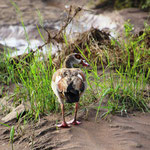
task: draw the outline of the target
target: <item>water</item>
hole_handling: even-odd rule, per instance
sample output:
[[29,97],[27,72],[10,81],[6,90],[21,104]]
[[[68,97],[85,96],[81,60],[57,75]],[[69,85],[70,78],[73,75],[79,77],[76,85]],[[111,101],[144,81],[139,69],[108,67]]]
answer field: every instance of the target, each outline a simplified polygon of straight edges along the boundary
[[[28,49],[32,49],[35,50],[44,43],[41,38],[36,27],[31,25],[30,26],[26,26],[26,31],[28,36],[26,36],[24,28],[21,26],[9,26],[0,28],[0,43],[4,45],[6,45],[10,47],[14,47],[18,50],[10,54],[13,56],[20,55],[26,52],[28,52]],[[96,28],[101,30],[105,28],[109,29],[111,36],[116,36],[114,33],[116,32],[118,25],[118,23],[117,22],[112,20],[110,17],[103,14],[99,15],[95,15],[92,11],[84,11],[80,17],[74,18],[72,22],[67,26],[66,30],[66,34],[69,40],[73,41],[79,33],[81,33],[88,30],[92,27]],[[55,53],[59,50],[57,49],[61,49],[61,44],[57,44],[59,45],[52,45],[52,47],[51,48],[46,46],[44,47],[43,48],[43,53],[45,53],[50,50],[51,50],[53,55]],[[58,21],[50,24],[46,24],[46,26],[50,28],[52,27],[57,30],[60,30],[62,23],[59,19]]]

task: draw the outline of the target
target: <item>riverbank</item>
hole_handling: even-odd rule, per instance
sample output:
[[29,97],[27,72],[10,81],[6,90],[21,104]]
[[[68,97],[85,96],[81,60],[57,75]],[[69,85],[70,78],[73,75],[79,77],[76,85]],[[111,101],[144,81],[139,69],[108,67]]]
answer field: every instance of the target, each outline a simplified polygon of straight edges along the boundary
[[[88,1],[81,1],[80,6],[85,6],[67,27],[67,33],[64,37],[64,47],[58,46],[56,40],[54,41],[56,45],[54,49],[52,48],[53,54],[58,50],[60,55],[56,55],[56,62],[52,64],[52,59],[51,55],[47,55],[48,59],[44,59],[43,55],[36,54],[33,62],[32,59],[26,59],[27,55],[23,56],[25,60],[5,61],[8,65],[1,76],[4,81],[0,81],[0,123],[6,123],[0,126],[0,150],[11,150],[11,145],[9,141],[10,135],[10,127],[14,126],[15,130],[14,139],[14,150],[27,150],[31,149],[38,150],[46,150],[50,149],[61,150],[76,150],[80,149],[87,150],[105,150],[109,149],[114,150],[137,150],[135,149],[149,150],[150,144],[150,115],[148,111],[150,107],[149,104],[150,91],[149,80],[149,57],[148,53],[149,45],[149,30],[143,32],[145,20],[149,25],[149,14],[138,9],[132,8],[116,11],[88,9],[91,5]],[[69,7],[65,7],[65,5],[75,4],[80,1],[60,1],[37,0],[36,3],[32,0],[26,0],[16,1],[21,12],[29,39],[29,42],[24,32],[24,29],[20,22],[20,13],[16,13],[16,9],[7,0],[0,3],[1,12],[0,16],[1,20],[0,25],[0,43],[9,47],[15,47],[21,55],[27,49],[25,48],[30,47],[31,53],[48,40],[47,32],[41,28],[40,29],[45,41],[40,36],[36,25],[43,23],[45,28],[53,35],[57,34],[62,29],[62,25],[65,21]],[[85,96],[81,99],[78,117],[82,124],[78,126],[73,126],[67,129],[60,129],[56,128],[56,124],[61,121],[61,116],[59,106],[56,99],[51,91],[50,87],[52,71],[53,67],[60,67],[66,55],[77,50],[84,54],[92,67],[85,71],[87,76],[88,86]],[[126,24],[126,32],[127,36],[126,41],[118,41],[118,38],[113,37],[123,36],[124,21],[131,19],[130,23],[135,24],[134,28],[130,28],[130,24]],[[68,122],[72,117],[73,106],[68,105],[66,108],[66,116]],[[68,35],[72,36],[76,35],[77,39],[72,40]],[[43,48],[43,50],[47,50],[47,47]],[[134,32],[139,34],[135,36]]]

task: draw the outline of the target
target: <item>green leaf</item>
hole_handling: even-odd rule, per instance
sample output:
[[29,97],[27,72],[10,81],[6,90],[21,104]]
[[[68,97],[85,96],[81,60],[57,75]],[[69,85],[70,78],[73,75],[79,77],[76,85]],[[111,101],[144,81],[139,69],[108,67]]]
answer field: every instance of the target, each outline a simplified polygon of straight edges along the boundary
[[11,127],[10,136],[10,142],[13,143],[15,130],[14,127],[14,126]]

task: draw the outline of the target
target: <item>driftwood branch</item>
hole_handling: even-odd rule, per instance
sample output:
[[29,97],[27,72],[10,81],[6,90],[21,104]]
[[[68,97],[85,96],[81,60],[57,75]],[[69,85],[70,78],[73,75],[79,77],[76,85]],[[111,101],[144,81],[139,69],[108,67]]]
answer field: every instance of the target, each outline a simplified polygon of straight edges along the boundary
[[46,42],[42,45],[38,47],[39,48],[33,51],[32,48],[28,54],[26,54],[20,55],[16,57],[13,57],[10,61],[13,65],[15,61],[15,64],[18,64],[21,60],[25,60],[25,62],[29,63],[32,58],[34,58],[34,53],[38,51],[39,49],[42,50],[42,48],[46,45],[51,43],[51,42],[53,43],[55,41],[59,43],[61,42],[65,42],[64,41],[62,34],[63,32],[66,28],[71,22],[73,19],[78,13],[79,12],[83,9],[79,7],[78,6],[75,10],[73,15],[71,17],[71,13],[73,10],[72,6],[71,5],[68,13],[68,16],[65,22],[65,23],[59,31],[52,37],[49,31],[45,28],[43,28],[47,33],[47,35],[48,37]]
[[52,38],[50,33],[45,27],[44,29],[47,33],[48,37],[47,42],[42,45],[37,48],[42,50],[43,47],[51,42],[55,41],[59,43],[59,42],[63,42],[64,41],[63,38],[62,34],[63,32],[66,28],[71,22],[74,18],[82,9],[81,7],[77,7],[75,10],[73,15],[71,16],[72,9],[73,9],[71,5],[68,13],[68,16],[65,22],[65,23],[59,31],[58,31]]

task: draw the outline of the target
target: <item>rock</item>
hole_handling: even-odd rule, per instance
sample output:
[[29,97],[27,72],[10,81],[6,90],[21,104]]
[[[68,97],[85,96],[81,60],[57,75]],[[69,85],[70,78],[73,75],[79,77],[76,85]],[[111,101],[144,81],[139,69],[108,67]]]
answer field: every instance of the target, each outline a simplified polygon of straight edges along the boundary
[[25,111],[25,106],[22,104],[21,104],[15,108],[8,114],[4,117],[3,116],[2,121],[7,122],[11,121],[17,118],[17,116],[18,116]]
[[8,96],[7,96],[0,98],[0,110],[8,111],[12,111],[12,109],[14,109],[12,101],[13,101],[14,94],[12,93]]
[[21,104],[19,104],[15,109],[14,104],[14,100],[15,94],[12,92],[10,92],[9,95],[4,97],[0,98],[0,112],[1,110],[4,114],[8,114],[6,116],[1,119],[1,120],[5,122],[12,121],[13,119],[17,119],[17,115],[18,116],[25,111],[29,111],[31,109],[31,105],[29,101],[24,102]]

